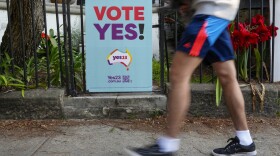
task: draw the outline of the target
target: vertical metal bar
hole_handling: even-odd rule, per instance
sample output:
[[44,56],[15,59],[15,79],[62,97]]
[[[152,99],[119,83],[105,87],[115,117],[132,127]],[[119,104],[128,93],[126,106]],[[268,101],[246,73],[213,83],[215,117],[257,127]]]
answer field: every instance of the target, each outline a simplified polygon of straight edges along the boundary
[[37,46],[35,40],[36,40],[35,35],[36,32],[35,32],[34,11],[34,1],[30,1],[31,5],[32,26],[32,30],[33,46],[33,53],[34,57],[35,69],[35,84],[37,89],[38,87],[38,63],[37,50],[36,52]]
[[164,5],[164,1],[162,0],[160,0],[160,6],[163,7]]
[[46,0],[43,0],[43,7],[44,21],[45,35],[46,35],[45,39],[46,47],[46,59],[47,63],[46,61],[47,65],[47,85],[49,89],[51,85],[50,82],[50,68],[49,51],[48,40],[48,36],[47,38],[48,34],[47,26],[46,13]]
[[70,76],[71,90],[71,94],[72,96],[76,96],[77,93],[76,92],[75,78],[74,65],[73,55],[72,44],[72,39],[71,28],[71,24],[70,7],[70,0],[67,0],[67,15],[68,27],[68,31],[69,47],[69,56],[70,60],[69,58],[70,64]]
[[86,78],[85,71],[85,65],[86,67],[85,60],[85,52],[84,45],[85,47],[84,38],[84,25],[83,21],[84,23],[83,17],[84,19],[83,14],[83,6],[81,3],[80,7],[81,21],[81,34],[82,50],[82,66],[83,74],[82,72],[83,76],[83,80],[82,78],[83,82],[83,92],[86,92],[86,80],[85,76]]
[[[252,73],[252,68],[251,70],[252,64],[252,47],[250,44],[249,51],[249,58],[248,56],[249,62],[249,82],[251,82],[252,76],[251,77]],[[249,14],[249,18],[250,24],[251,26],[252,14],[252,0],[250,0],[250,1],[249,10],[250,8]]]
[[65,4],[66,0],[63,0],[62,4],[63,12],[63,20],[64,36],[64,47],[63,47],[65,55],[65,71],[66,81],[65,83],[66,87],[66,91],[68,95],[70,94],[69,79],[69,72],[68,57],[67,42],[67,25],[66,12],[66,8]]
[[164,29],[164,17],[163,13],[160,12],[159,15],[160,19],[159,17],[159,32],[160,44],[159,42],[160,46],[159,44],[160,52],[160,84],[162,93],[164,93],[164,47],[163,42],[164,44],[164,37],[163,33]]
[[178,18],[178,12],[176,9],[175,14],[175,51],[177,49],[178,41],[178,28],[177,24]]
[[[9,54],[11,58],[14,58],[14,53],[11,47],[12,47],[12,26],[11,19],[10,0],[6,0],[7,7],[8,23],[9,29],[8,27],[9,31],[9,47],[8,45],[9,49]],[[12,66],[12,70],[11,68],[13,75],[14,73],[14,59],[12,59],[11,62]]]
[[[271,74],[270,74],[271,76],[270,81],[271,83],[274,82],[274,54],[275,50],[274,46],[275,42],[275,36],[274,38],[275,34],[273,29],[271,30],[273,30],[272,33],[272,37],[273,35],[272,40],[272,54],[271,69]],[[273,28],[275,27],[275,4],[276,6],[275,0],[273,0],[273,6],[272,25]]]
[[[175,41],[175,47],[174,51],[176,51],[177,50],[178,40],[177,41],[178,37],[178,24],[177,26],[178,20],[178,14],[177,9],[174,13],[175,17],[174,16],[175,21],[174,25],[175,25],[174,35]],[[171,81],[170,80],[169,73],[170,64],[169,63],[169,59],[168,50],[166,38],[166,31],[164,31],[165,41],[166,57],[167,74],[167,82]]]
[[164,29],[164,37],[165,41],[164,39],[165,53],[165,59],[167,71],[167,82],[169,82],[169,63],[168,50],[166,36],[166,32]]
[[26,55],[25,46],[24,31],[23,26],[24,28],[23,24],[24,26],[23,11],[23,3],[22,5],[23,1],[22,0],[18,0],[20,15],[20,20],[21,36],[21,45],[23,57],[23,64],[24,74],[23,72],[24,76],[23,78],[24,80],[24,84],[27,85],[27,78],[26,63],[25,64],[26,60]]
[[[239,70],[239,58],[240,52],[239,47],[236,52],[236,63],[237,61],[236,65],[237,77],[238,82],[240,79],[239,73],[240,75]],[[240,11],[240,9],[237,14],[237,19],[236,17],[237,23],[236,21],[237,25],[238,26],[235,25],[234,27],[237,27],[238,32],[240,30],[239,27],[238,22],[239,24],[240,18],[239,20]]]
[[60,33],[60,28],[59,30],[60,25],[58,11],[58,4],[57,0],[55,0],[55,7],[56,15],[57,31],[58,47],[59,53],[60,69],[60,84],[62,87],[64,83],[63,82],[63,72],[62,68],[63,70],[62,64],[63,60],[62,59],[61,44]]
[[[262,41],[261,46],[261,65],[260,70],[261,68],[260,75],[260,81],[263,82],[263,60],[264,60],[263,56],[264,58],[263,54],[264,44]],[[261,14],[263,17],[264,10],[263,12],[264,8],[264,2],[265,1],[261,0]]]
[[[248,56],[249,62],[249,81],[251,81],[251,71],[252,73],[251,69],[252,63],[251,57],[252,59],[251,54],[252,56],[251,52],[251,48],[252,48],[250,45],[249,50],[249,58]],[[252,0],[250,0],[249,3],[249,10],[250,8],[249,13],[249,18],[250,24],[251,26],[252,12]],[[248,69],[248,66],[247,67]]]

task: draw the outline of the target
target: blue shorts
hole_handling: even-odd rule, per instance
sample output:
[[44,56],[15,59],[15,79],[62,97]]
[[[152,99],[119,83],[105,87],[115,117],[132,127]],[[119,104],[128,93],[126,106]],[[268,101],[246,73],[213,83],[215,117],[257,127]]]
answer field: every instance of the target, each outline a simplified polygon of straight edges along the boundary
[[231,39],[227,27],[230,21],[220,18],[214,16],[206,15],[195,15],[189,25],[187,25],[177,48],[177,51],[182,51],[187,53],[191,56],[195,56],[200,57],[204,59],[204,63],[211,64],[217,62],[230,60],[235,59],[234,51],[232,45]]

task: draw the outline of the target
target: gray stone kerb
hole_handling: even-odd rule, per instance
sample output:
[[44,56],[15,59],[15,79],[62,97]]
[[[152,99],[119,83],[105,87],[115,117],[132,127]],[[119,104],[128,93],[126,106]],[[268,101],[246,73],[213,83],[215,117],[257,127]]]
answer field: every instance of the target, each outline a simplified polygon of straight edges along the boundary
[[[166,95],[151,92],[147,93],[118,93],[90,94],[78,97],[66,97],[63,89],[49,89],[47,90],[39,89],[25,91],[25,97],[23,98],[20,91],[17,91],[4,94],[0,93],[0,119],[80,119],[111,118],[145,118],[160,115],[166,112],[166,105],[167,99]],[[220,107],[216,107],[215,98],[215,88],[214,84],[192,84],[192,99],[189,114],[193,116],[207,116],[211,117],[224,116],[228,116],[224,100],[223,98]],[[255,106],[256,110],[254,112],[252,102],[253,96],[251,88],[249,85],[240,85],[245,99],[246,112],[248,115],[267,116],[279,116],[280,112],[280,98],[279,94],[280,84],[265,84],[265,96],[263,110],[261,112],[260,97],[255,96],[256,101]],[[260,84],[256,87],[261,91]]]
[[63,118],[62,106],[64,94],[64,91],[59,89],[50,89],[46,90],[40,89],[37,89],[33,90],[26,90],[24,94],[24,97],[22,97],[21,91],[15,91],[7,93],[6,94],[0,93],[0,119],[59,119]]

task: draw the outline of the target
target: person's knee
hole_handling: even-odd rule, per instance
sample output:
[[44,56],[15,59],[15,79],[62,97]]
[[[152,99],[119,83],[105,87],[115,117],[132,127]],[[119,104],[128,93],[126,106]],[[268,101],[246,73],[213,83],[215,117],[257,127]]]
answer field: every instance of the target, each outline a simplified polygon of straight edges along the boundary
[[169,75],[171,83],[176,84],[188,83],[190,80],[191,76],[190,75],[192,74],[184,74],[186,73],[179,71],[181,70],[177,70],[173,68],[173,69],[170,70],[170,77]]
[[220,71],[218,74],[217,72],[218,76],[220,82],[223,86],[231,83],[235,81],[236,81],[236,75],[237,74],[226,71]]
[[170,72],[170,81],[173,83],[177,83],[181,81],[179,80],[183,78],[180,77],[182,77],[180,72],[175,69],[171,69]]

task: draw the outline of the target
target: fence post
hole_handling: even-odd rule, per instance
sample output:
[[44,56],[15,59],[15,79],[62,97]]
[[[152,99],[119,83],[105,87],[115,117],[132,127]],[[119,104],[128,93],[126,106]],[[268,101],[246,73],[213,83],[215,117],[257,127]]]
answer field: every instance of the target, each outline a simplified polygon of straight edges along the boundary
[[70,94],[69,79],[69,73],[68,58],[68,54],[67,43],[68,45],[67,36],[67,25],[66,12],[66,8],[65,3],[66,5],[66,0],[62,0],[63,20],[63,24],[64,40],[64,47],[63,47],[65,55],[65,74],[66,78],[65,78],[66,80],[65,85],[66,83],[65,87],[66,85],[66,91],[68,95]]
[[[49,60],[50,62],[49,57],[49,47],[47,43],[48,43],[48,39],[49,38],[45,37],[46,49],[46,55],[47,71],[47,85],[49,89],[51,85],[50,83],[51,79],[50,81],[50,64]],[[48,36],[47,22],[46,15],[46,0],[43,0],[43,6],[44,18],[44,22],[45,26],[44,24],[45,31],[45,35]]]
[[33,43],[34,44],[33,47],[34,60],[35,66],[35,83],[37,89],[38,87],[38,82],[39,84],[38,80],[39,82],[38,77],[38,63],[37,50],[36,52],[37,46],[35,40],[35,28],[34,13],[34,1],[30,1],[31,5],[32,22],[32,31],[33,35],[32,33]]
[[77,95],[75,81],[74,63],[73,56],[72,42],[71,25],[70,7],[70,2],[71,1],[67,0],[67,16],[68,28],[67,32],[68,30],[69,50],[69,60],[70,66],[69,64],[70,69],[70,73],[71,93],[69,93],[73,96],[76,96]]
[[85,66],[85,52],[84,45],[85,47],[84,36],[84,25],[83,21],[84,23],[83,14],[83,4],[80,4],[80,10],[81,18],[80,16],[81,20],[81,34],[82,50],[82,63],[83,77],[83,81],[82,79],[83,83],[83,91],[85,94],[86,90],[86,80],[85,78],[86,76],[85,69],[86,71]]
[[159,12],[159,43],[160,55],[159,53],[160,61],[160,82],[161,92],[163,93],[165,92],[164,81],[164,32],[163,34],[164,30],[164,16],[162,12]]
[[57,31],[58,47],[59,52],[60,68],[60,80],[61,86],[65,86],[62,84],[64,83],[63,80],[63,73],[62,68],[63,70],[62,64],[63,60],[62,59],[61,44],[60,33],[60,28],[59,30],[60,25],[58,11],[58,3],[57,5],[58,1],[57,3],[58,0],[55,0],[55,7],[56,17]]

